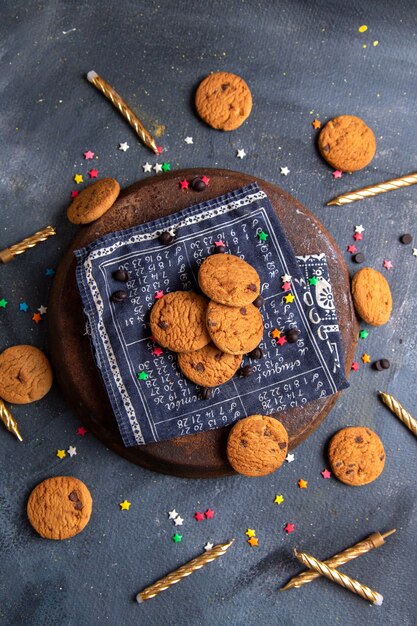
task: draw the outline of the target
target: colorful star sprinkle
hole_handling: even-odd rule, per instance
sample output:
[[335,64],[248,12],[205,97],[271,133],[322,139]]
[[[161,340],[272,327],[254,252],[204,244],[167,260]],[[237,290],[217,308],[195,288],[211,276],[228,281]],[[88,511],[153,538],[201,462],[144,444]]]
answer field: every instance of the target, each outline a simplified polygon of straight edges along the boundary
[[245,534],[250,538],[256,536],[256,532],[255,529],[248,528]]
[[354,371],[358,371],[359,367],[359,364],[356,362],[352,362],[351,369]]
[[295,455],[290,453],[288,453],[285,459],[285,461],[287,461],[289,463],[293,462],[295,459]]
[[285,336],[280,336],[277,340],[277,344],[280,344],[278,345],[283,346],[286,342],[287,344],[287,338],[286,340]]
[[46,314],[47,312],[47,307],[46,307],[43,305],[42,305],[38,308],[38,312],[42,315]]
[[82,426],[81,426],[77,429],[76,433],[77,435],[82,436],[84,437],[87,433],[88,431]]
[[266,240],[269,235],[262,230],[257,235],[260,241],[266,241]]
[[119,143],[118,149],[125,152],[129,149],[129,146],[127,142],[122,142],[124,143]]
[[356,225],[355,228],[355,232],[358,233],[362,234],[365,229],[363,226],[364,225]]
[[237,158],[243,159],[246,155],[246,153],[244,149],[239,149],[241,150],[237,150],[237,155],[236,153]]
[[180,543],[182,541],[183,535],[176,533],[171,537],[171,538],[174,543]]
[[83,182],[83,178],[81,174],[75,174],[73,178],[74,182],[77,184],[79,184]]
[[284,295],[284,299],[286,303],[291,303],[293,302],[295,298],[293,294],[289,294],[285,296]]
[[289,291],[291,288],[291,283],[289,282],[284,282],[281,287],[283,291]]
[[278,504],[279,505],[283,503],[284,501],[284,497],[280,494],[275,496],[274,503]]
[[160,163],[156,163],[153,167],[153,168],[156,173],[160,173],[162,170],[162,165]]
[[119,503],[120,509],[123,510],[129,510],[131,505],[131,502],[130,502],[125,499],[123,502]]
[[281,279],[283,283],[290,282],[292,277],[291,275],[285,274],[281,276]]
[[201,180],[207,185],[209,184],[210,178],[204,175],[204,176],[201,177]]
[[383,265],[384,268],[388,270],[392,269],[393,265],[392,261],[390,260],[384,260]]
[[359,338],[361,339],[365,339],[367,338],[369,334],[367,330],[366,329],[362,329],[359,333]]
[[175,520],[175,519],[178,515],[178,514],[174,508],[173,510],[168,512],[169,519]]
[[225,245],[223,241],[219,240],[218,240],[214,242],[214,245],[217,247],[223,247]]
[[19,311],[27,312],[29,308],[29,305],[25,302],[21,302],[19,305]]
[[214,514],[215,514],[214,510],[208,508],[205,513],[205,515],[206,519],[210,519],[214,518]]
[[148,162],[142,165],[142,166],[144,173],[150,173],[152,170],[152,165]]
[[174,522],[175,526],[178,526],[183,525],[184,519],[182,518],[178,515],[175,519]]
[[208,541],[204,547],[204,550],[207,552],[211,550],[212,549],[214,544],[209,542]]
[[364,353],[361,358],[364,364],[369,363],[371,362],[371,358],[369,354]]
[[309,282],[310,285],[314,285],[315,286],[319,282],[318,277],[314,275],[315,276],[311,276],[313,277],[308,278]]
[[79,194],[79,192],[74,190],[75,191],[72,191],[70,195],[71,195],[71,198],[74,198],[78,196]]
[[300,489],[307,489],[308,485],[308,481],[307,481],[303,479],[299,479],[297,484]]
[[368,29],[367,25],[362,25],[358,28],[358,32],[363,33],[367,31]]
[[325,469],[321,472],[322,477],[325,479],[330,479],[331,475],[331,472],[329,470]]
[[184,141],[189,145],[193,144],[193,137],[189,136],[185,138]]
[[189,183],[188,181],[184,179],[185,180],[179,181],[180,189],[183,190],[187,190],[189,187]]
[[38,312],[37,312],[33,314],[32,319],[37,325],[41,320],[42,318],[40,313]]
[[97,169],[91,169],[88,173],[90,178],[97,178],[99,173]]
[[332,175],[334,179],[338,179],[342,177],[342,173],[343,174],[341,170],[336,170],[332,172]]
[[354,244],[350,244],[347,248],[347,251],[352,254],[356,253],[357,252],[357,248]]
[[280,167],[280,171],[281,175],[287,176],[290,172],[289,168],[286,166],[282,167]]
[[69,446],[68,450],[67,451],[71,458],[77,454],[76,447],[74,446]]
[[58,449],[56,453],[56,456],[61,459],[63,459],[66,455],[66,451],[62,449]]
[[162,168],[163,172],[169,172],[171,168],[170,164],[165,162],[162,164]]
[[89,150],[84,153],[84,158],[87,160],[93,159],[95,153],[90,150]]
[[0,301],[0,308],[4,308],[5,309],[7,307],[8,301],[4,298],[3,297]]
[[287,523],[284,528],[284,530],[288,533],[286,534],[290,534],[295,531],[295,525],[291,523]]
[[148,379],[149,375],[147,372],[143,371],[141,371],[141,372],[137,374],[137,379],[141,381],[146,381]]
[[203,513],[201,512],[196,512],[194,515],[194,519],[198,522],[203,521],[205,518]]
[[357,241],[359,241],[363,239],[362,233],[358,232],[355,232],[353,236],[353,238]]
[[272,338],[276,339],[280,338],[281,334],[281,331],[275,328],[275,329],[272,330],[271,333],[270,332]]
[[45,272],[45,275],[48,277],[53,277],[55,274],[55,270],[52,268],[47,268]]
[[164,294],[163,290],[159,290],[155,293],[154,297],[155,299],[159,299],[163,297],[164,295]]
[[417,248],[413,248],[412,253],[413,256],[417,257]]
[[313,128],[316,129],[320,129],[321,127],[321,123],[318,119],[314,119],[312,123]]
[[163,353],[163,349],[160,347],[158,346],[154,348],[152,352],[153,355],[158,357],[162,355]]
[[247,540],[247,543],[253,547],[258,546],[258,538],[254,537],[252,537]]

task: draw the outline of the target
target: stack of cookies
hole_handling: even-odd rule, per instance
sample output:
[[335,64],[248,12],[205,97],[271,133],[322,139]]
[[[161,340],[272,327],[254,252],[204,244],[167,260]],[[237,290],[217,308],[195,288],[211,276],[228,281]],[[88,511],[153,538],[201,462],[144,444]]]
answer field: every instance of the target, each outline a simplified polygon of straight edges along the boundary
[[240,258],[229,254],[218,254],[207,257],[199,269],[198,280],[201,289],[210,300],[194,292],[172,292],[157,301],[152,309],[150,321],[153,337],[160,345],[178,353],[178,364],[184,375],[193,382],[205,388],[215,387],[228,381],[239,369],[243,355],[255,350],[263,337],[263,319],[258,309],[264,301],[260,295],[260,278],[255,269]]

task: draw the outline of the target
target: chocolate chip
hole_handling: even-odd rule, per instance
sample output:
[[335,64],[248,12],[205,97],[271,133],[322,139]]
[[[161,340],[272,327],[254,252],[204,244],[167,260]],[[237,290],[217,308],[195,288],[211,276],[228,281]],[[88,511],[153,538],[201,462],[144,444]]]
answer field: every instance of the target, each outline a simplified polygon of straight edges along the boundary
[[336,467],[341,467],[339,466],[343,465],[343,461],[337,461],[335,464]]
[[71,501],[75,502],[79,500],[78,495],[76,491],[72,491],[68,496]]
[[78,500],[79,501],[75,502],[74,507],[76,510],[82,510],[83,506],[82,502]]
[[363,442],[363,438],[361,436],[357,436],[356,438],[355,436],[355,442],[357,443],[361,443]]
[[260,295],[259,294],[255,300],[254,300],[252,304],[257,308],[261,308],[263,306],[264,302],[264,298]]
[[364,262],[365,260],[365,255],[362,253],[360,252],[352,256],[353,263],[354,262],[360,264]]
[[199,362],[194,367],[195,370],[199,372],[203,372],[205,371],[205,367],[203,363]]
[[257,288],[255,284],[251,283],[246,287],[250,290],[254,292],[258,291],[257,290]]
[[247,440],[243,439],[240,441],[240,445],[243,447],[247,447]]
[[200,398],[204,400],[209,399],[212,397],[212,390],[211,388],[203,387],[202,386],[200,394]]
[[192,189],[198,192],[202,192],[206,189],[207,185],[201,178],[197,177],[192,180],[191,185]]
[[265,437],[270,437],[272,433],[270,429],[266,427],[264,430],[264,433],[263,433]]
[[163,321],[159,321],[158,324],[158,325],[161,329],[166,330],[169,326],[167,322]]
[[221,359],[223,355],[223,353],[221,352],[217,353],[216,353],[214,357],[215,361],[219,362]]
[[329,144],[325,144],[327,145],[323,146],[323,150],[325,153],[329,152],[330,149],[330,145]]
[[222,91],[226,91],[230,85],[229,83],[225,83],[221,85],[221,89]]
[[263,352],[261,348],[257,347],[251,351],[248,355],[248,357],[254,360],[258,360],[262,358],[263,356]]
[[213,327],[217,326],[217,322],[211,321],[212,320],[207,320],[207,324],[209,327]]
[[374,368],[378,371],[382,371],[384,368],[382,366],[381,360],[377,360],[374,364]]
[[389,369],[390,365],[389,359],[383,358],[380,360],[381,366],[384,369]]
[[405,245],[407,245],[411,243],[413,239],[412,235],[410,234],[402,234],[400,238],[400,242]]
[[164,245],[168,245],[172,243],[174,241],[175,237],[174,235],[167,231],[164,232],[163,231],[159,237],[159,241]]
[[226,249],[224,245],[223,247],[222,245],[220,246],[215,246],[215,248],[213,250],[213,254],[216,254],[225,253]]
[[246,315],[247,313],[247,311],[245,307],[241,307],[240,309],[240,313],[243,315]]
[[125,270],[121,269],[117,269],[119,270],[114,271],[112,275],[115,280],[121,282],[127,282],[129,279],[129,273]]
[[381,454],[379,458],[381,462],[382,461],[385,459],[385,454]]
[[300,332],[298,329],[294,328],[292,328],[286,332],[286,338],[288,343],[293,343],[297,342]]
[[253,367],[249,365],[246,365],[238,369],[238,375],[241,377],[247,377],[252,375],[254,370],[254,368]]
[[126,291],[122,290],[118,290],[111,295],[111,300],[116,303],[121,303],[125,301],[128,297],[128,293]]
[[353,469],[349,469],[348,471],[347,469],[345,473],[346,475],[349,474],[353,473]]
[[280,442],[279,441],[278,446],[281,450],[286,448],[287,446],[288,445],[284,442]]

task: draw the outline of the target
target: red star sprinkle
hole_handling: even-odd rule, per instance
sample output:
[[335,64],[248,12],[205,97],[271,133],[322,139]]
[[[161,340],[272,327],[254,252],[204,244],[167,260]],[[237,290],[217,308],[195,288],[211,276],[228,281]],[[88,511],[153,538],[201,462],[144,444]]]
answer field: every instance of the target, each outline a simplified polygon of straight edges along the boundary
[[392,268],[393,266],[391,260],[384,260],[383,264],[384,268],[388,270]]
[[82,426],[78,428],[76,432],[77,435],[82,436],[84,437],[85,435],[88,431]]
[[284,528],[285,531],[289,534],[291,534],[295,529],[295,525],[291,523],[287,523]]
[[91,179],[92,178],[97,178],[99,173],[97,169],[91,169],[88,173]]
[[209,508],[205,513],[206,520],[207,519],[212,519],[214,516],[214,510],[213,510]]
[[357,371],[359,368],[359,364],[357,362],[353,362],[351,366],[351,368],[353,371]]
[[186,179],[183,180],[179,182],[180,188],[182,190],[187,190],[189,187],[189,183]]
[[216,247],[219,247],[224,246],[224,242],[220,240],[216,241],[214,243]]
[[363,238],[362,233],[356,232],[355,232],[353,236],[353,238],[357,241],[362,240]]
[[201,177],[201,179],[207,186],[210,180],[210,178],[208,178],[208,177],[204,175],[204,176]]
[[336,171],[332,172],[332,175],[334,179],[341,178],[342,176],[342,171],[340,170],[334,170]]
[[357,251],[357,247],[353,244],[352,244],[347,247],[347,251],[352,254],[356,253]]
[[161,290],[160,290],[156,292],[154,296],[155,299],[159,299],[163,297],[164,296],[164,292]]
[[284,282],[282,285],[282,289],[285,291],[287,291],[291,289],[291,284],[288,282]]
[[195,520],[198,522],[199,522],[205,519],[204,514],[200,512],[196,512],[194,515]]
[[329,479],[331,476],[331,472],[329,470],[325,469],[321,472],[322,477],[325,479]]
[[283,346],[286,342],[287,344],[287,338],[286,340],[285,336],[281,336],[277,339],[277,343],[281,346]]
[[163,152],[163,148],[162,146],[158,146],[157,149],[157,153],[160,154]]
[[162,348],[158,346],[159,347],[154,348],[154,351],[153,349],[152,354],[158,357],[162,355],[163,353],[163,352]]
[[79,192],[77,191],[72,191],[71,194],[71,198],[74,198],[78,196]]
[[95,153],[89,150],[88,151],[84,153],[84,157],[86,160],[93,159]]
[[37,325],[41,320],[42,318],[40,314],[40,313],[37,312],[33,314],[32,319],[32,320],[36,322]]

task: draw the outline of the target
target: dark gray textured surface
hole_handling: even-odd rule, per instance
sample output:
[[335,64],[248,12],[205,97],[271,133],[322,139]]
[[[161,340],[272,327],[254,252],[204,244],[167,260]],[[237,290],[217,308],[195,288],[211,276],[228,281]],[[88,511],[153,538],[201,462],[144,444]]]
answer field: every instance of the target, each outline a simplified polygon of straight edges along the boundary
[[[47,302],[50,283],[44,269],[55,266],[76,229],[64,218],[73,175],[91,169],[81,156],[87,148],[97,152],[100,175],[115,176],[123,186],[143,177],[141,164],[155,161],[115,111],[84,79],[85,72],[94,68],[120,91],[150,127],[155,120],[167,126],[161,142],[173,167],[216,166],[244,170],[281,185],[315,213],[344,248],[351,240],[355,223],[365,225],[363,246],[370,264],[380,270],[384,257],[395,263],[389,276],[394,298],[394,316],[387,326],[372,330],[357,352],[391,358],[392,368],[380,374],[362,366],[329,418],[295,453],[297,459],[272,476],[254,480],[241,477],[204,481],[183,480],[150,473],[121,460],[88,434],[84,439],[75,435],[78,425],[56,388],[42,401],[13,409],[25,438],[23,445],[1,430],[0,587],[0,622],[7,624],[179,624],[370,624],[415,624],[416,439],[377,401],[375,390],[385,387],[416,415],[415,323],[417,263],[409,247],[399,245],[397,236],[414,229],[416,187],[341,208],[323,207],[325,201],[344,191],[416,170],[415,131],[417,113],[415,99],[417,9],[414,2],[347,3],[341,2],[181,2],[3,2],[1,7],[2,59],[0,246],[8,245],[50,223],[58,228],[58,236],[0,270],[0,296],[10,301],[6,310],[0,309],[1,349],[22,342],[46,348],[47,317],[37,326],[17,305],[25,299],[33,311]],[[94,499],[93,517],[84,533],[69,541],[54,543],[38,538],[26,522],[25,503],[31,488],[47,476],[71,473],[88,483]],[[385,595],[383,607],[377,608],[323,580],[302,589],[279,594],[276,589],[300,569],[291,554],[294,545],[324,558],[375,530],[398,529],[386,545],[343,569]],[[372,485],[356,489],[320,477],[327,440],[338,427],[365,423],[380,433],[388,456],[383,476]],[[318,114],[323,121],[341,113],[358,114],[374,129],[378,143],[377,155],[368,169],[336,181],[317,153],[311,121]],[[228,135],[208,129],[194,114],[191,95],[199,80],[212,70],[226,70],[242,74],[252,89],[255,106],[245,126]],[[238,539],[228,555],[143,606],[134,604],[134,593],[200,552],[207,539],[219,543],[233,536]],[[166,514],[174,506],[184,519],[182,544],[172,544],[173,527]],[[216,511],[215,519],[196,524],[191,515],[210,506]],[[260,547],[249,548],[244,534],[248,527],[256,528]],[[55,451],[76,444],[78,456],[58,460]],[[296,524],[296,532],[287,537],[282,528],[288,520]],[[118,503],[125,498],[133,503],[129,512],[120,512]],[[309,489],[300,491],[295,482],[301,477],[309,480]],[[235,158],[236,148],[244,148],[248,156],[242,161]],[[132,146],[125,154],[116,148],[123,140]],[[272,503],[277,492],[286,498],[280,507]],[[287,178],[279,175],[280,165],[292,170]],[[357,32],[361,23],[370,27],[364,35]],[[194,146],[184,143],[186,135],[194,136]]]

